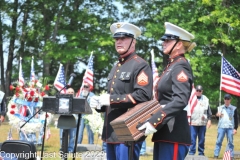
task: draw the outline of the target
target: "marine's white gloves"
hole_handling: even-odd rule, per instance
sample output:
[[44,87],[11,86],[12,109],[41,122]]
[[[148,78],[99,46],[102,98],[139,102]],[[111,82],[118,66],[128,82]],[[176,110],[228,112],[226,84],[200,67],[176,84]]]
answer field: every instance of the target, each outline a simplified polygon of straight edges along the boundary
[[101,106],[99,100],[100,97],[98,96],[93,96],[91,97],[90,98],[90,103],[89,104],[91,108],[96,109],[101,109]]
[[137,129],[140,130],[146,129],[145,132],[145,136],[147,136],[156,132],[158,131],[153,127],[153,125],[148,122],[145,123],[140,127]]
[[101,106],[110,106],[110,95],[108,94],[103,94],[99,96],[99,101]]

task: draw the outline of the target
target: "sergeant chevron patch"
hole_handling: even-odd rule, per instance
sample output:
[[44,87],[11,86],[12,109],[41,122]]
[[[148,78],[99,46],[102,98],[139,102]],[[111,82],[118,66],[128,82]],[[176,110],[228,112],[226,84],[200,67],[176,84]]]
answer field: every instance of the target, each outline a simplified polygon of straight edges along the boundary
[[177,75],[177,80],[181,82],[186,82],[188,80],[188,76],[185,74],[183,70]]
[[148,84],[148,77],[144,71],[143,71],[138,75],[137,80],[137,84],[141,86],[144,86]]

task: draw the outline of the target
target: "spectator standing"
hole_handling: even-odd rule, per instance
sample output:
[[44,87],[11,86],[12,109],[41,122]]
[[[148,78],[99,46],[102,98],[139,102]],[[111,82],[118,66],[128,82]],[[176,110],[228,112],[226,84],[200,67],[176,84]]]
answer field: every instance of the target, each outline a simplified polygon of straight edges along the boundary
[[[68,139],[69,137],[68,142],[68,151],[69,153],[73,153],[74,149],[75,139],[76,132],[76,128],[70,128],[72,129],[68,129],[68,137],[69,135]],[[67,94],[72,94],[74,95],[75,93],[73,88],[68,88],[67,90]],[[60,129],[60,144],[62,147],[62,139],[63,129]],[[60,148],[60,152],[62,149],[63,148]]]
[[196,88],[196,94],[198,101],[197,105],[195,107],[191,116],[190,124],[191,134],[191,145],[189,151],[189,155],[194,155],[196,152],[196,140],[198,137],[198,155],[204,155],[205,143],[205,137],[206,129],[211,127],[211,119],[212,113],[209,104],[209,99],[204,95],[203,94],[203,88],[201,85],[197,85]]
[[0,126],[3,121],[4,123],[6,112],[6,106],[5,93],[1,91],[0,92]]
[[231,158],[232,160],[234,156],[234,152],[233,135],[235,135],[237,133],[238,123],[238,114],[237,107],[230,104],[232,99],[230,94],[225,94],[224,97],[224,105],[218,107],[218,111],[216,115],[218,118],[219,116],[218,128],[218,132],[216,144],[214,152],[214,158],[218,158],[220,150],[221,150],[222,142],[224,138],[225,134],[227,138],[227,145],[226,150],[230,150],[231,154]]
[[[94,134],[91,128],[87,123],[86,125],[86,121],[83,117],[84,117],[84,114],[82,114],[82,117],[80,123],[80,125],[78,137],[78,144],[81,144],[82,142],[84,131],[85,126],[87,130],[88,141],[88,144],[94,144]],[[85,82],[84,81],[82,90],[80,94],[80,98],[87,98],[88,103],[90,99],[90,97],[94,96],[94,93],[90,91],[93,89],[89,87],[91,86],[87,83]]]

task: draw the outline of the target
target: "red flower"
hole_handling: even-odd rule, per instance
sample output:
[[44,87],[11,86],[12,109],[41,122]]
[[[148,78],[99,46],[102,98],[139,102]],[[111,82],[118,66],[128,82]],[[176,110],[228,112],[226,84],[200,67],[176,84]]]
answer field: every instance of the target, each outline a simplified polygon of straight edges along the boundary
[[28,96],[28,93],[25,93],[25,98],[29,97]]
[[14,104],[12,104],[11,107],[13,109],[17,106]]
[[34,91],[30,91],[30,95],[33,96],[34,96],[35,92]]
[[15,87],[12,85],[10,85],[9,89],[10,87],[10,90],[13,90]]
[[16,97],[19,97],[19,93],[17,91],[15,94]]
[[16,87],[16,91],[19,91],[21,89],[18,87]]
[[15,114],[15,112],[16,111],[12,110],[11,109],[10,114]]
[[41,94],[42,98],[45,94],[45,92],[41,92],[40,96]]
[[45,87],[45,90],[49,90],[49,86],[47,84]]
[[23,88],[24,92],[28,92],[28,91],[25,87],[24,90]]
[[30,97],[26,100],[31,101],[32,101],[32,97]]
[[38,102],[38,98],[37,96],[34,100],[34,102]]

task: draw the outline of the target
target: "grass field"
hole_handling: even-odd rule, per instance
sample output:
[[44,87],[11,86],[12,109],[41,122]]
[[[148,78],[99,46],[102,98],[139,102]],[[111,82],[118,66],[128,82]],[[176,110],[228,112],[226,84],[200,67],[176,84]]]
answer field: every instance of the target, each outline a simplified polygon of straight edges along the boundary
[[[51,126],[51,136],[49,140],[45,141],[44,151],[44,155],[50,154],[53,155],[53,153],[57,153],[56,154],[55,158],[42,158],[45,160],[60,160],[58,153],[60,147],[59,134],[59,129],[58,129],[53,126]],[[211,128],[207,130],[206,134],[205,147],[205,154],[209,159],[209,160],[213,159],[213,153],[214,151],[217,134],[217,127],[216,120],[213,120]],[[1,135],[0,138],[0,142],[2,142],[6,140],[10,127],[7,122],[4,122],[0,127],[0,131]],[[240,133],[237,133],[234,137],[235,152],[236,151],[240,151]],[[224,151],[226,147],[226,139],[225,137],[223,144],[219,157],[219,159],[222,159],[222,156]],[[152,159],[152,153],[148,153],[148,156],[142,156],[141,155],[140,160],[148,160]],[[150,135],[147,139],[147,147],[151,147],[154,145],[151,141],[151,137]],[[99,140],[96,134],[94,143],[97,144],[102,145],[102,142],[100,138]],[[18,139],[18,137],[17,130],[13,130],[13,137],[14,139]],[[87,137],[86,132],[83,138],[83,143],[87,145]],[[40,155],[41,147],[38,147],[37,149],[38,151],[39,156]],[[76,158],[76,160],[80,159],[82,158]]]

